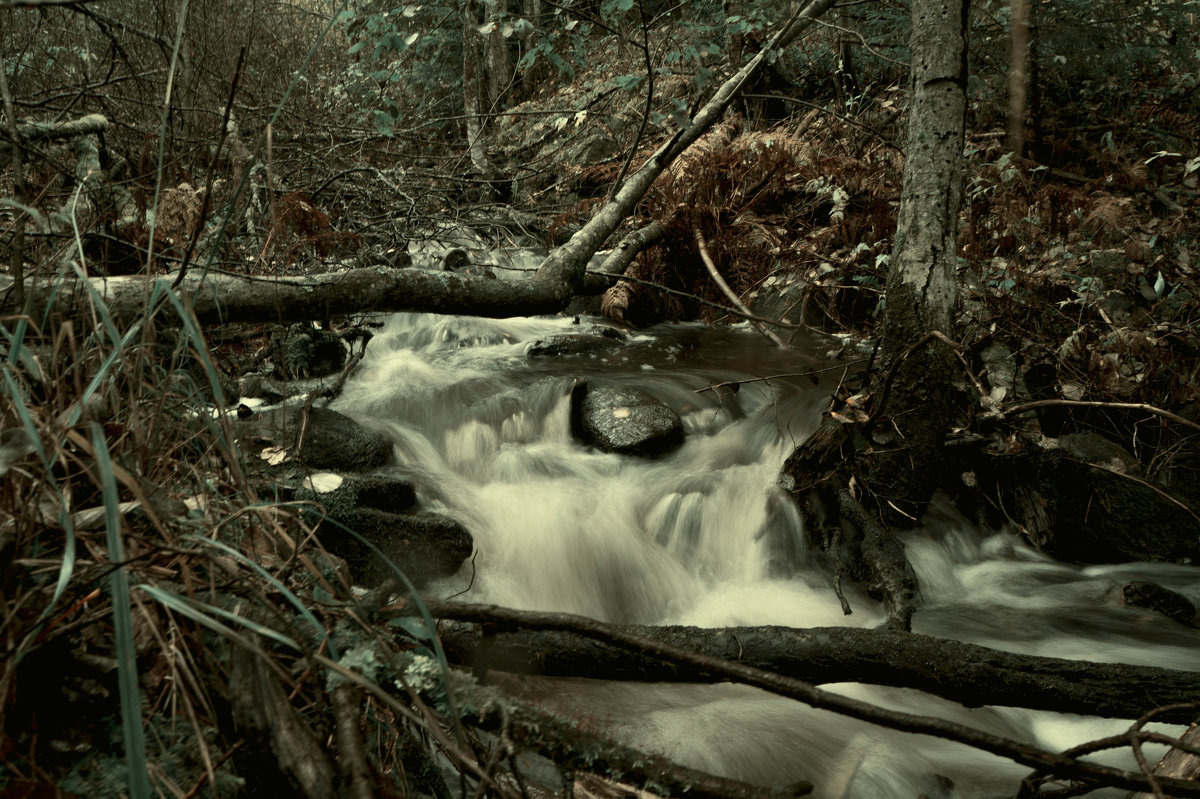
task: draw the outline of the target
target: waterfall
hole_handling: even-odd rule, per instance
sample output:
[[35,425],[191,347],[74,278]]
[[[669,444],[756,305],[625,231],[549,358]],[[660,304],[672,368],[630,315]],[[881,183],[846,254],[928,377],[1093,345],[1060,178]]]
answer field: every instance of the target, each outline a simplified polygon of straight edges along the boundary
[[[812,431],[840,373],[832,371],[819,386],[803,376],[744,383],[736,394],[702,390],[715,383],[832,367],[816,338],[797,344],[799,352],[778,352],[747,329],[710,330],[698,325],[667,325],[632,338],[621,348],[592,355],[526,358],[525,347],[539,337],[578,330],[572,319],[481,319],[401,314],[389,318],[335,408],[388,425],[425,505],[461,520],[475,536],[476,558],[432,590],[446,596],[525,609],[573,612],[610,622],[697,625],[876,626],[884,617],[878,602],[848,587],[852,616],[843,615],[829,571],[809,548],[798,514],[774,484],[785,457]],[[740,686],[644,685],[539,678],[537,694],[606,722],[625,740],[703,770],[769,786],[811,780],[819,797],[1010,797],[1027,769],[959,745],[885,730]],[[1085,568],[1050,561],[1009,533],[978,530],[945,507],[935,507],[905,542],[923,591],[913,630],[1023,653],[1194,669],[1197,635],[1163,617],[1119,605],[1114,591],[1128,579],[1149,579],[1200,600],[1195,568],[1147,563]],[[646,460],[596,452],[572,440],[567,393],[575,377],[647,390],[680,412],[688,435],[684,447],[659,459]],[[1010,708],[968,709],[915,691],[840,683],[827,688],[884,706],[939,717],[1057,750],[1127,728],[1127,723]],[[1104,761],[1133,768],[1132,759],[1116,752]]]

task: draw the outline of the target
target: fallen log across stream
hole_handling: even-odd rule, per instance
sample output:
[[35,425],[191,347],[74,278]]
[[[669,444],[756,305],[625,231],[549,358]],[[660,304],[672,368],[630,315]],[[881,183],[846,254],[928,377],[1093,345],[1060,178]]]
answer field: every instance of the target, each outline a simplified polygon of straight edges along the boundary
[[[1135,718],[1152,708],[1191,701],[1200,694],[1200,673],[1150,667],[1074,660],[1009,653],[977,645],[887,629],[754,627],[720,628],[627,625],[614,628],[630,635],[815,684],[856,682],[918,689],[971,707],[1001,705],[1105,717]],[[478,624],[442,622],[438,630],[449,660],[481,671],[487,669],[524,673],[616,680],[710,682],[726,679],[687,664],[670,662],[596,640],[581,633],[559,630],[514,630],[507,616],[519,611],[505,611],[499,628],[489,623],[487,639]],[[1160,721],[1192,722],[1194,709],[1156,716]],[[456,614],[437,610],[434,615],[452,619]]]
[[[514,610],[502,607],[437,601],[407,602],[379,609],[378,618],[419,615],[446,620],[484,623],[487,634],[481,639],[490,661],[495,656],[501,631],[526,630],[548,632],[568,632],[601,642],[625,652],[656,658],[676,665],[693,675],[751,686],[822,709],[899,731],[928,735],[963,744],[1036,768],[1042,773],[1061,778],[1081,778],[1097,784],[1132,790],[1164,790],[1175,796],[1200,797],[1200,786],[1193,781],[1162,777],[1152,786],[1146,774],[1085,761],[1073,756],[1074,750],[1058,753],[954,722],[889,709],[821,689],[796,677],[751,666],[745,660],[745,646],[739,646],[741,660],[718,657],[652,637],[660,629],[612,625],[574,614]],[[1180,707],[1159,707],[1155,713],[1156,720],[1172,720]],[[1185,712],[1194,714],[1197,705],[1189,700]],[[890,632],[899,640],[913,634]],[[1159,677],[1171,672],[1154,669]],[[1156,703],[1160,700],[1143,697],[1143,701]],[[443,644],[434,646],[441,655]],[[639,629],[652,635],[638,635]]]

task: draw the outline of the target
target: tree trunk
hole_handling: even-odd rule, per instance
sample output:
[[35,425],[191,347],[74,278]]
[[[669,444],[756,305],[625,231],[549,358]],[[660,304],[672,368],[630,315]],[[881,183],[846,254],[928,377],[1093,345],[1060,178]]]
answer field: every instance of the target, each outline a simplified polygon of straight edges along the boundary
[[[510,281],[415,269],[360,269],[302,277],[277,277],[189,274],[177,290],[192,303],[201,323],[278,320],[282,321],[324,319],[330,316],[377,311],[415,311],[495,317],[552,313],[562,310],[583,282],[587,263],[637,205],[660,174],[715,123],[772,52],[788,44],[833,5],[833,0],[813,0],[793,15],[762,50],[716,91],[687,127],[679,131],[628,178],[614,199],[601,208],[569,241],[551,253],[531,280]],[[139,319],[156,288],[153,279],[137,276],[125,278],[94,278],[86,283],[77,277],[33,282],[26,287],[33,308],[54,310],[69,315],[88,308],[92,296],[108,304],[114,316],[127,320]],[[0,274],[0,313],[20,313],[11,300],[12,280]],[[478,28],[465,23],[478,8],[476,0],[463,0],[464,44],[473,37],[479,43]],[[480,140],[471,139],[483,157]]]
[[[1096,716],[1135,718],[1154,707],[1189,701],[1200,693],[1200,673],[1016,654],[929,636],[882,629],[757,627],[715,628],[628,625],[619,628],[631,635],[676,646],[709,657],[721,658],[818,685],[839,682],[856,682],[918,689],[972,708],[984,705],[1012,706]],[[482,648],[482,636],[475,625],[444,623],[439,631],[448,659],[475,668],[553,676],[652,682],[708,682],[721,679],[698,669],[640,654],[567,631],[526,631],[497,634]],[[1195,709],[1185,709],[1155,719],[1187,722],[1194,716]]]
[[486,0],[486,10],[488,19],[497,21],[486,40],[486,52],[488,99],[490,109],[495,113],[502,108],[501,101],[512,81],[512,65],[507,38],[503,34],[500,20],[508,13],[508,0]]
[[1031,4],[1030,0],[1010,0],[1010,57],[1007,81],[1008,95],[1007,118],[1007,144],[1009,151],[1018,156],[1022,156],[1025,144],[1025,121],[1028,105],[1029,67],[1029,17]]
[[468,153],[475,172],[488,177],[491,171],[484,146],[483,132],[484,120],[484,84],[480,71],[484,63],[484,40],[479,30],[481,23],[479,0],[463,0],[461,11],[462,17],[463,98],[467,132]]
[[876,455],[872,458],[870,486],[882,511],[893,521],[912,521],[920,517],[936,485],[938,457],[949,425],[953,357],[942,341],[927,338],[931,332],[950,330],[957,291],[955,279],[957,218],[962,185],[961,162],[964,141],[966,70],[966,22],[969,5],[966,0],[914,0],[911,43],[912,91],[902,193],[886,290],[882,346],[883,364],[898,363],[886,406],[875,427]]
[[[191,302],[196,318],[203,324],[262,321],[306,321],[359,313],[408,311],[502,317],[556,313],[566,307],[573,290],[564,282],[534,279],[509,281],[419,269],[362,268],[336,273],[268,278],[196,272],[189,273],[177,290]],[[93,297],[105,303],[113,317],[129,322],[141,318],[156,290],[163,294],[172,276],[166,275],[157,285],[153,278],[129,276],[82,280],[77,277],[26,282],[26,293],[31,308],[72,316],[88,309]],[[0,274],[0,314],[20,314],[10,291],[12,279]],[[172,314],[158,317],[161,325],[176,317]]]

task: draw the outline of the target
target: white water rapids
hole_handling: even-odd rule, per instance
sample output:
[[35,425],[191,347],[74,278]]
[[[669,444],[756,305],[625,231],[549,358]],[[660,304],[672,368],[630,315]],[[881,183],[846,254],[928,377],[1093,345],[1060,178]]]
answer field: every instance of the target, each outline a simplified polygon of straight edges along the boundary
[[[874,626],[884,618],[878,603],[850,589],[846,593],[855,613],[843,616],[829,574],[809,551],[798,515],[773,487],[784,458],[813,430],[841,371],[828,372],[819,387],[804,377],[745,384],[735,396],[695,391],[714,383],[832,366],[825,358],[778,352],[752,332],[665,325],[608,354],[530,359],[523,352],[532,339],[575,329],[570,318],[492,320],[403,314],[390,317],[334,408],[388,426],[426,506],[460,519],[475,536],[476,557],[435,589],[445,597],[471,588],[459,599],[527,609],[574,612],[610,622],[700,625]],[[608,723],[615,736],[705,771],[770,786],[810,779],[819,797],[1011,797],[1028,768],[928,737],[894,733],[739,686],[646,685],[546,679],[545,690],[584,716]],[[914,631],[1030,654],[1196,669],[1200,636],[1163,616],[1118,605],[1115,589],[1131,579],[1152,580],[1200,601],[1196,568],[1148,563],[1085,568],[1054,562],[1031,550],[1012,534],[978,530],[947,509],[934,508],[921,528],[904,539],[922,589]],[[577,375],[601,384],[640,386],[681,412],[688,436],[682,449],[654,461],[597,453],[571,439],[567,391]],[[1007,708],[968,709],[915,691],[840,683],[829,688],[885,706],[952,720],[1054,750],[1126,729],[1129,723]],[[1116,752],[1104,761],[1133,768],[1132,758]],[[822,352],[815,340],[796,347]]]

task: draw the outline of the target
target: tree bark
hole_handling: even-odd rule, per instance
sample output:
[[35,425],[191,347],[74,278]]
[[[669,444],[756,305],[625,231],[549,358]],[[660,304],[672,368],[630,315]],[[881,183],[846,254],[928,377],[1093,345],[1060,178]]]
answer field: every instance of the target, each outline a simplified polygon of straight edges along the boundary
[[[565,283],[534,279],[508,281],[418,269],[361,268],[337,273],[268,278],[238,275],[190,272],[177,290],[190,301],[198,321],[205,324],[257,321],[307,321],[357,313],[407,311],[499,317],[555,313],[565,307],[573,293]],[[88,308],[92,291],[114,317],[129,322],[142,316],[154,291],[154,279],[140,276],[92,278],[86,282],[73,275],[56,280],[26,281],[26,292],[32,308],[70,316]],[[0,274],[0,314],[21,313],[11,296],[12,279]],[[160,315],[159,323],[170,323],[172,315]],[[170,274],[162,279],[170,284]]]
[[903,358],[895,376],[889,401],[875,429],[890,436],[888,442],[877,438],[877,454],[871,458],[870,486],[883,513],[892,521],[910,523],[921,516],[936,486],[938,457],[949,425],[953,356],[941,342],[932,340],[910,352],[906,351],[934,331],[949,332],[957,293],[955,274],[957,252],[956,233],[962,183],[961,162],[964,139],[966,99],[966,0],[915,0],[912,7],[912,94],[902,193],[886,290],[882,346],[882,362],[888,366]]
[[626,746],[574,718],[565,718],[531,704],[507,696],[495,702],[491,691],[481,690],[478,699],[470,704],[481,709],[468,722],[490,730],[499,730],[515,743],[532,748],[553,761],[561,768],[575,769],[600,775],[606,779],[627,783],[661,796],[682,799],[790,799],[810,793],[812,786],[808,783],[797,783],[784,790],[771,789],[716,776],[677,764],[660,755],[646,752]]
[[508,40],[503,34],[499,20],[507,16],[508,10],[508,0],[485,0],[485,6],[488,19],[497,21],[486,39],[486,50],[488,101],[491,109],[494,113],[501,108],[501,100],[512,81],[513,73]]
[[[378,311],[415,311],[500,317],[560,312],[583,281],[588,260],[629,215],[664,169],[713,125],[772,51],[787,45],[833,5],[834,0],[813,0],[793,15],[764,48],[720,88],[687,126],[663,145],[626,182],[616,196],[565,244],[552,252],[531,280],[510,282],[437,271],[361,269],[303,277],[264,278],[226,275],[187,276],[178,290],[191,301],[198,319],[204,323],[278,320],[283,321],[321,319],[333,315]],[[140,317],[151,294],[152,282],[144,277],[91,279],[92,288],[116,316],[127,320]],[[35,310],[48,309],[68,314],[88,306],[88,291],[76,277],[36,282],[28,287]],[[478,0],[463,0],[464,46],[479,43],[478,28],[466,24],[478,11]],[[11,302],[12,281],[0,275],[0,313],[21,312]],[[477,62],[464,54],[464,76]],[[472,143],[481,145],[480,136],[468,135]]]
[[793,41],[833,5],[835,0],[811,0],[808,4],[794,14],[759,52],[717,90],[712,98],[696,114],[689,125],[679,131],[665,143],[635,172],[631,175],[613,198],[594,214],[590,221],[565,244],[553,251],[539,270],[539,276],[564,281],[573,287],[582,281],[587,262],[632,211],[660,174],[683,152],[712,126],[737,97],[745,84],[753,77],[773,53]]
[[1007,147],[1014,155],[1022,156],[1025,144],[1025,121],[1028,105],[1029,71],[1029,28],[1031,1],[1027,0],[1010,0],[1010,56],[1007,80],[1008,97],[1007,116]]
[[486,177],[491,175],[491,170],[484,145],[483,133],[484,117],[484,83],[480,70],[484,63],[484,41],[479,30],[481,13],[478,0],[463,0],[461,10],[462,24],[463,98],[467,132],[468,153],[474,170]]
[[[795,629],[775,626],[728,628],[629,625],[618,628],[633,635],[812,683],[858,682],[918,689],[967,706],[999,705],[1108,717],[1136,718],[1151,708],[1193,699],[1200,694],[1200,673],[1015,654],[966,643],[884,629],[834,628]],[[724,679],[698,669],[602,643],[573,632],[555,631],[497,633],[489,646],[486,667],[503,671],[612,680],[710,682]],[[448,658],[465,666],[482,667],[481,634],[475,625],[443,624],[439,631]],[[1183,710],[1156,719],[1190,722],[1196,711]]]

